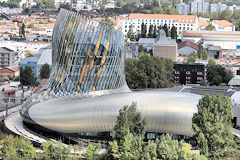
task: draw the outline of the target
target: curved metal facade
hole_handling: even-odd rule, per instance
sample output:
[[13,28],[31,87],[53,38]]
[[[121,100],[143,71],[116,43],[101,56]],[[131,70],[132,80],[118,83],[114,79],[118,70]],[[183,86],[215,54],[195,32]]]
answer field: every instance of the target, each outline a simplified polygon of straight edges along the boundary
[[56,131],[64,133],[95,132],[107,132],[112,131],[119,109],[134,102],[138,103],[138,108],[146,118],[148,122],[147,127],[147,132],[171,133],[190,136],[193,134],[191,127],[193,113],[197,111],[197,104],[200,97],[197,95],[184,93],[157,91],[131,92],[126,83],[124,72],[124,37],[122,33],[101,22],[96,21],[92,21],[73,12],[62,9],[59,14],[54,28],[52,49],[53,63],[52,73],[46,85],[37,93],[30,98],[22,105],[21,114],[24,120],[31,123],[36,123],[46,128]]
[[[109,26],[101,22],[95,21],[91,21],[73,12],[62,9],[59,14],[54,28],[52,48],[53,66],[52,74],[47,83],[39,92],[27,100],[23,105],[21,112],[25,117],[29,117],[28,112],[29,107],[40,102],[53,98],[72,95],[78,95],[84,93],[88,93],[92,91],[115,89],[120,88],[126,85],[124,71],[124,37],[122,32],[113,29]],[[125,87],[126,91],[129,91],[128,87]]]

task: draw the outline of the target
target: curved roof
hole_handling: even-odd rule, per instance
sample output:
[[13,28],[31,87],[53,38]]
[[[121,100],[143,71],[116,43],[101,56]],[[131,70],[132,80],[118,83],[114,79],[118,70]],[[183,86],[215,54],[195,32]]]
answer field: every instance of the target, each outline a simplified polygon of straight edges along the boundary
[[82,99],[66,98],[51,99],[44,102],[33,105],[29,110],[29,115],[32,120],[40,125],[52,130],[64,133],[96,132],[108,132],[113,130],[119,110],[126,105],[131,105],[132,102],[136,102],[139,110],[147,120],[147,132],[170,133],[181,135],[191,136],[193,135],[192,126],[192,119],[193,113],[197,112],[197,105],[201,96],[189,93],[162,91],[157,92],[147,91],[137,92],[113,94]]
[[231,79],[228,84],[228,85],[233,86],[240,86],[240,75],[237,75]]

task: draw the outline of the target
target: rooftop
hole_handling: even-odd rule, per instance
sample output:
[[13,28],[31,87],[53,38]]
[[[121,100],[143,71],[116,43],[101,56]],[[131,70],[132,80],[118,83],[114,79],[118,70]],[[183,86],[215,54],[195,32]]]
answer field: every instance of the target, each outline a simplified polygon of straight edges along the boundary
[[178,44],[178,49],[182,48],[186,46],[188,46],[194,49],[198,50],[199,49],[197,44],[192,42],[188,40],[185,41]]
[[177,45],[176,41],[167,37],[166,38],[166,34],[164,30],[160,30],[158,31],[158,35],[157,37],[154,45],[159,46],[177,46]]
[[132,19],[164,19],[179,20],[196,20],[197,16],[191,15],[171,15],[155,14],[145,14],[133,13],[129,15],[129,18]]
[[224,28],[227,27],[232,27],[235,25],[225,20],[220,20],[218,21],[214,21],[212,22]]
[[224,36],[240,36],[240,31],[228,31],[230,32],[226,31],[188,31],[184,30],[182,33],[182,36],[185,37],[201,37],[205,35],[209,35]]
[[209,24],[210,23],[206,20],[203,19],[199,20],[198,21],[199,28],[203,27],[204,26],[208,26]]

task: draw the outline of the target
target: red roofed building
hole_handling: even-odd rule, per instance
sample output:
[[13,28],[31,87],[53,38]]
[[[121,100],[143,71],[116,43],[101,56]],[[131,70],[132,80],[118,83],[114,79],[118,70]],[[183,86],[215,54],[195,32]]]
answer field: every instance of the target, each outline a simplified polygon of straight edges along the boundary
[[19,67],[17,66],[13,66],[15,67],[8,67],[0,69],[0,78],[3,79],[7,79],[11,77],[14,78],[18,76],[19,76]]
[[192,42],[188,40],[185,41],[178,44],[178,55],[188,55],[192,53],[193,52],[197,53],[198,49],[198,45],[197,44]]
[[184,30],[196,30],[198,29],[197,16],[193,15],[173,15],[153,14],[146,14],[132,13],[134,14],[130,14],[129,17],[123,20],[122,32],[126,35],[129,29],[130,25],[134,26],[133,27],[133,31],[136,32],[141,32],[141,25],[142,23],[147,24],[147,31],[150,25],[163,26],[165,25],[166,23],[170,30],[173,25],[174,25],[179,33]]
[[212,23],[213,26],[215,27],[216,31],[235,31],[235,25],[225,20],[214,20]]
[[198,19],[198,30],[205,30],[205,27],[209,25],[209,22],[208,21],[204,19],[200,19],[199,21]]

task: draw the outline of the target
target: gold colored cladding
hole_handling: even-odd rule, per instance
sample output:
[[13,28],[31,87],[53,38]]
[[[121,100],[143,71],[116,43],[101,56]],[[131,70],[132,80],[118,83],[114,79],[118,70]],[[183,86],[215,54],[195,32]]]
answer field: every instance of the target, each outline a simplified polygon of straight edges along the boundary
[[[104,27],[104,25],[102,25],[101,28],[97,43],[96,44],[94,51],[94,55],[97,56],[97,55],[99,48],[103,33]],[[87,76],[87,81],[88,83],[89,79],[92,69],[94,65],[94,57],[91,61],[88,71]]]
[[[65,38],[63,38],[66,33],[68,26],[69,23],[71,18],[69,17],[67,20],[67,22],[64,28],[64,31],[62,33],[60,44],[63,44],[63,42]],[[56,60],[56,64],[54,70],[54,74],[56,72],[58,65],[61,65],[57,63],[60,61],[61,61],[61,56],[58,56],[58,60]],[[57,74],[58,76],[60,71],[59,68],[56,76],[55,79],[56,82],[58,79]],[[58,48],[58,49],[59,50],[61,47]]]
[[[61,45],[64,38],[63,37],[65,34],[68,27],[67,27],[69,23],[71,18],[68,18],[64,28],[64,32],[63,30],[61,37],[61,41],[60,43]],[[54,74],[56,71],[58,64],[58,60],[56,60],[56,62],[52,76],[53,74],[54,76]],[[46,86],[45,88],[48,88],[51,83],[49,82]],[[33,97],[34,98],[38,97],[37,96],[37,95]],[[61,56],[58,56],[58,59],[61,59],[59,57]],[[38,101],[39,101],[41,97],[37,100]],[[57,81],[56,78],[55,80]]]
[[84,74],[87,66],[88,61],[91,51],[90,47],[89,46],[87,53],[87,55],[85,59],[85,62],[82,68],[79,81],[80,85],[82,83]]
[[[68,28],[68,32],[67,32],[66,38],[65,37],[64,46],[66,46],[66,42],[68,41],[66,39],[68,39],[69,36],[70,29],[72,28],[73,21],[74,17],[69,18],[69,20],[67,24],[69,23],[70,20],[70,24],[69,24],[69,27],[67,27],[67,25],[66,25],[64,31],[66,33],[66,30],[65,29]],[[48,89],[47,92],[42,96],[36,102],[41,101],[43,98],[45,98],[51,90],[51,89]],[[57,81],[58,80],[58,76],[60,74],[60,69],[58,69],[58,73],[57,73],[55,80]],[[63,50],[65,50],[64,48]],[[71,22],[70,19],[71,19]],[[65,47],[64,47],[65,48]],[[56,90],[56,89],[55,90]]]
[[[64,44],[64,47],[63,52],[64,52],[67,45],[67,41],[68,43],[67,39],[69,38],[69,35],[73,25],[73,19],[74,19],[73,17],[70,23],[68,31],[66,37]],[[59,70],[57,76],[56,75],[57,80],[56,81],[58,80],[58,76],[59,76],[61,70]],[[66,62],[66,58],[67,58],[65,55],[65,60]],[[61,67],[63,65],[61,62]],[[64,70],[63,71],[64,73]],[[60,80],[61,80],[61,79],[60,78]],[[59,80],[59,82],[60,82],[60,81]]]
[[77,21],[75,24],[72,36],[71,37],[71,38],[68,49],[67,54],[66,60],[65,63],[63,72],[60,80],[59,83],[62,83],[64,77],[66,72],[66,68],[68,64],[68,62],[72,48],[72,44],[75,37],[76,32],[80,19],[78,16]]
[[94,83],[92,90],[93,91],[97,90],[96,89],[96,86],[99,78],[103,69],[103,66],[106,60],[107,53],[109,49],[111,36],[111,33],[109,33],[107,43],[106,42],[106,47],[101,61],[100,68],[98,71],[97,76]]

